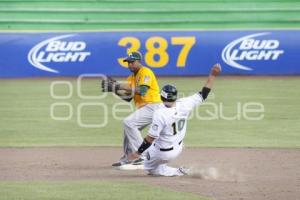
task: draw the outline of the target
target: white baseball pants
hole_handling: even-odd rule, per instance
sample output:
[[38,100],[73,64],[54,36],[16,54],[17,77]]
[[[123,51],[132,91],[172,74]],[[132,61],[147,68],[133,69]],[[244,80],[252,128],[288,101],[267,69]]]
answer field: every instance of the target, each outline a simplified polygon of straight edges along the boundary
[[180,176],[183,174],[177,169],[179,168],[175,168],[167,166],[167,163],[179,156],[179,154],[182,152],[183,146],[182,142],[181,144],[176,144],[173,146],[173,150],[167,151],[162,151],[157,145],[153,144],[149,149],[146,156],[147,158],[145,161],[144,165],[144,169],[148,171],[150,175],[165,176]]

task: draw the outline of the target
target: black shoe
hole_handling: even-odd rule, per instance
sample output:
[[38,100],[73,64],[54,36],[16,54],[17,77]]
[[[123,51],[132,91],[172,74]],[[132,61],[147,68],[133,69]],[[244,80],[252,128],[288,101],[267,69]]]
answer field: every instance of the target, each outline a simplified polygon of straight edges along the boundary
[[143,165],[144,163],[144,158],[141,157],[137,159],[132,162],[133,165]]
[[122,165],[120,161],[119,162],[113,163],[112,166],[114,167],[118,167]]
[[183,167],[179,167],[178,169],[182,176],[183,175],[190,175],[191,171],[189,168]]
[[112,164],[113,167],[119,167],[126,164],[130,164],[132,162],[127,160],[125,161],[119,161],[115,163]]

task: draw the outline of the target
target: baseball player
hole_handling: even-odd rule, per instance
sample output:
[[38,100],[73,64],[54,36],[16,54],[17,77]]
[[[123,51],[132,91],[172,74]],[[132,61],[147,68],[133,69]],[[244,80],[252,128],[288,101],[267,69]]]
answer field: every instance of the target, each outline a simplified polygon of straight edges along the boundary
[[[128,68],[132,73],[127,79],[127,84],[121,84],[114,80],[110,78],[102,81],[102,91],[107,92],[111,92],[113,91],[124,100],[129,102],[133,99],[137,109],[136,111],[124,119],[123,123],[124,129],[124,133],[123,148],[124,154],[118,162],[112,164],[113,167],[118,167],[132,162],[128,160],[128,154],[136,151],[143,140],[140,131],[152,122],[153,112],[158,108],[163,106],[161,102],[159,91],[159,86],[156,78],[153,72],[149,68],[142,66],[141,61],[141,54],[137,52],[133,52],[126,57],[123,61],[128,63]],[[143,165],[143,157],[139,157],[141,159],[133,161],[135,165]]]
[[188,116],[195,107],[201,104],[207,97],[211,89],[216,76],[221,72],[221,67],[219,64],[215,64],[212,68],[210,74],[206,83],[200,92],[188,97],[179,99],[177,101],[177,89],[171,85],[165,85],[161,91],[161,98],[165,107],[157,110],[154,113],[153,120],[148,135],[146,136],[136,152],[129,155],[130,160],[138,159],[145,150],[149,148],[147,155],[147,159],[144,164],[144,168],[148,171],[150,175],[171,176],[180,176],[188,174],[188,169],[183,167],[177,168],[170,167],[166,165],[169,161],[174,159],[182,152],[183,144],[183,140],[185,136]]

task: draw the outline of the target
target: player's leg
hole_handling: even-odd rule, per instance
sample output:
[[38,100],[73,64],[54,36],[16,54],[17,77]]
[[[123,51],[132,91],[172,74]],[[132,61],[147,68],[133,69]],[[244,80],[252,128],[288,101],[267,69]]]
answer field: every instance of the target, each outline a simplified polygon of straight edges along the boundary
[[166,165],[168,164],[161,164],[154,169],[155,170],[150,170],[152,171],[148,173],[151,175],[162,176],[180,176],[185,175],[178,169],[180,168],[176,168],[172,167]]
[[146,124],[148,122],[144,121],[138,120],[138,116],[141,115],[140,110],[136,110],[136,111],[124,119],[123,124],[123,132],[124,130],[123,137],[123,155],[118,162],[112,164],[112,166],[117,167],[121,166],[121,165],[130,163],[127,158],[127,155],[132,152],[136,150],[135,146],[139,145],[142,143],[143,139],[140,132],[139,128],[142,124]]
[[124,153],[127,154],[132,152],[137,151],[143,140],[140,131],[150,124],[152,123],[153,113],[155,110],[159,108],[162,104],[148,104],[143,107],[137,110],[129,116],[128,117],[124,119]]
[[149,109],[147,108],[149,107],[145,106],[144,107],[137,110],[129,116],[125,118],[123,122],[124,134],[124,153],[127,154],[136,151],[138,147],[139,147],[143,140],[142,136],[141,135],[140,130],[146,126],[151,123],[153,112],[153,111]]
[[149,104],[137,110],[133,113],[124,119],[123,126],[124,124],[124,131],[123,148],[124,154],[122,158],[121,158],[119,162],[113,164],[113,166],[119,166],[119,165],[128,163],[127,160],[127,154],[136,151],[141,144],[143,140],[140,131],[152,122],[153,112],[159,107],[158,104]]
[[168,166],[167,165],[167,164],[170,160],[175,158],[181,153],[182,149],[181,147],[177,149],[175,149],[169,152],[162,152],[157,148],[155,146],[151,146],[148,152],[147,153],[147,158],[144,165],[144,169],[148,171],[149,175],[160,176],[179,176],[186,175],[179,169],[181,168],[176,168]]

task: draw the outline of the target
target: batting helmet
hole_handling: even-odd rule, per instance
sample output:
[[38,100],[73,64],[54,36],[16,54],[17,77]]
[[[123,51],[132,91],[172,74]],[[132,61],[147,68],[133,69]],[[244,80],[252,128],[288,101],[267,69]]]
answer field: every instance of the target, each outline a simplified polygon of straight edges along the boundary
[[176,87],[175,87],[171,85],[165,85],[162,89],[160,94],[161,96],[162,101],[165,102],[172,102],[176,101],[177,97],[177,91]]

